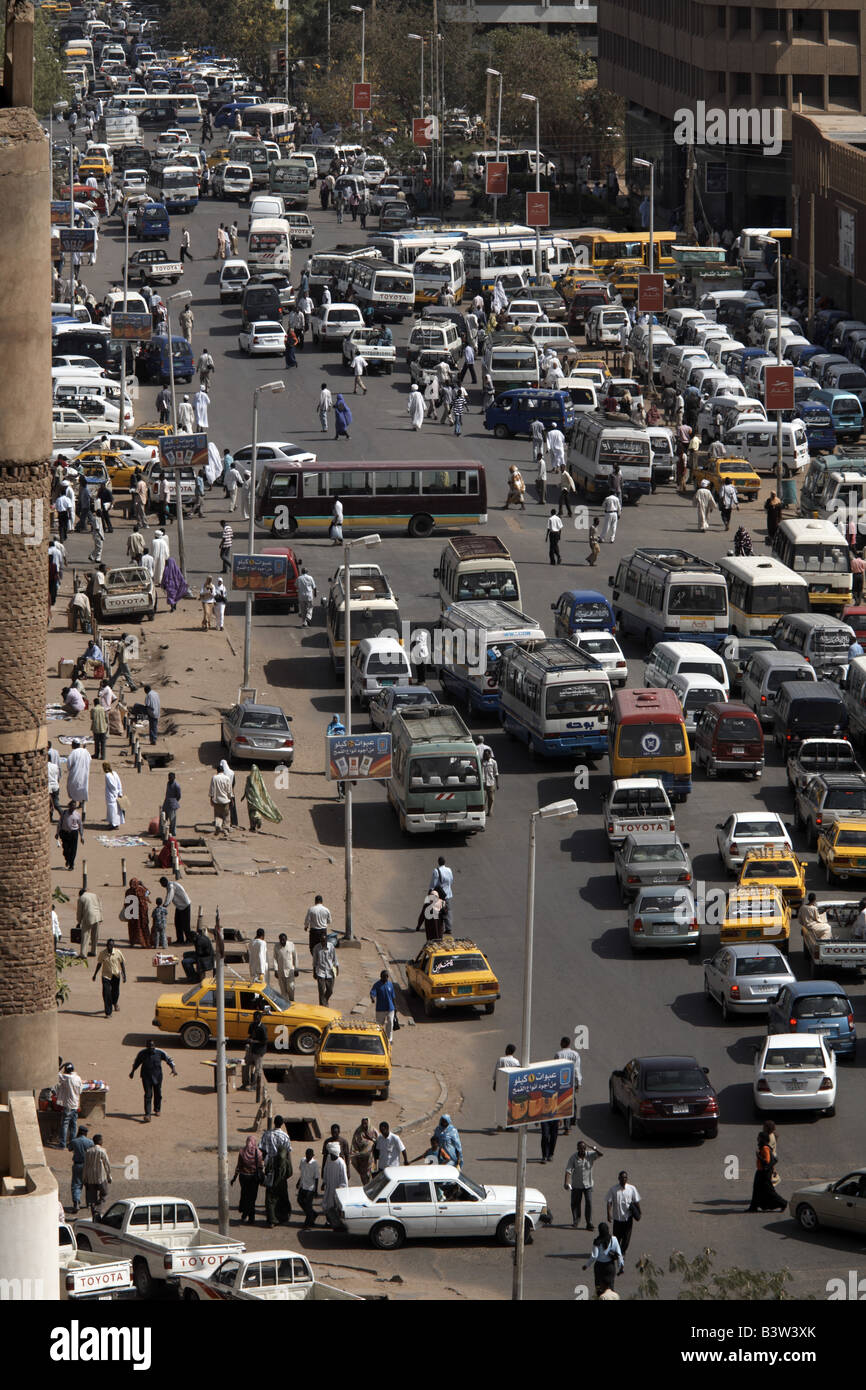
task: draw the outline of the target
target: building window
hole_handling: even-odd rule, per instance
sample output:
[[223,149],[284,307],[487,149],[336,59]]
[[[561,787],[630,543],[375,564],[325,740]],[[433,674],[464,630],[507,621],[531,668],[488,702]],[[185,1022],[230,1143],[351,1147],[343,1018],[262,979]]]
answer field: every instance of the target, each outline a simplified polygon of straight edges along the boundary
[[752,85],[751,73],[732,73],[733,81],[732,95],[736,97],[751,97]]
[[780,100],[785,101],[787,95],[786,76],[782,74],[763,74],[760,78],[760,99],[763,103],[772,102]]
[[727,26],[727,6],[723,5],[719,5],[717,8],[717,27],[722,30],[726,30]]
[[779,10],[762,7],[759,12],[759,32],[765,35],[786,37],[786,14],[785,10]]
[[829,109],[840,107],[850,110],[859,111],[860,107],[859,88],[860,80],[858,76],[838,76],[830,75],[829,79],[828,100]]
[[733,11],[734,20],[733,27],[735,31],[751,31],[751,24],[752,10],[750,6],[736,6]]
[[829,40],[855,43],[859,42],[859,12],[855,10],[848,11],[842,10],[829,10]]
[[792,100],[795,106],[802,100],[804,108],[824,110],[824,96],[823,77],[819,75],[809,75],[793,74]]
[[823,42],[823,15],[821,10],[812,10],[794,9],[793,14],[793,33],[795,38],[817,42]]

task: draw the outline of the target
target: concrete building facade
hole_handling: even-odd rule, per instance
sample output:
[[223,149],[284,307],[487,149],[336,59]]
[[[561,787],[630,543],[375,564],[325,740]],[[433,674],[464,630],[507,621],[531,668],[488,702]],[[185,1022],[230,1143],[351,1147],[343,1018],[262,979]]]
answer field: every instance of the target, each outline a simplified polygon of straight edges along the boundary
[[583,48],[594,57],[597,52],[597,5],[582,3],[577,0],[564,0],[536,4],[510,3],[505,0],[459,0],[446,6],[447,19],[451,22],[461,22],[484,28],[505,25],[530,25],[555,34],[566,26],[579,34]]
[[792,254],[804,284],[808,285],[811,271],[816,301],[826,295],[853,317],[866,318],[866,118],[854,116],[801,116],[795,113],[792,120]]

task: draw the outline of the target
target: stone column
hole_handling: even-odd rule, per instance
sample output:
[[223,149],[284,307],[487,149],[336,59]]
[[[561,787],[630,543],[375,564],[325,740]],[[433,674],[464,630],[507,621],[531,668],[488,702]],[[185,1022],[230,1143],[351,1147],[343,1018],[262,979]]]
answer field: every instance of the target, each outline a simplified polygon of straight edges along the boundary
[[0,805],[4,809],[0,841],[0,1094],[32,1092],[56,1079],[58,1051],[53,940],[50,925],[50,889],[46,761],[47,539],[50,528],[49,487],[51,443],[50,230],[50,177],[48,140],[31,108],[0,109]]

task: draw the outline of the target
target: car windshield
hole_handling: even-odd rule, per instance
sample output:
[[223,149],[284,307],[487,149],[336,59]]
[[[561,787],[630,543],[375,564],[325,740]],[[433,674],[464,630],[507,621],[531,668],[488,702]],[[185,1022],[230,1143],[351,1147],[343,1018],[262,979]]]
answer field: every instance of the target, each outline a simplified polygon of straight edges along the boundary
[[435,975],[455,973],[470,973],[487,972],[489,967],[481,954],[462,954],[437,956],[433,959],[430,969],[430,974]]
[[631,724],[620,727],[617,754],[624,759],[635,759],[677,757],[683,756],[686,750],[685,736],[682,727],[677,724],[657,724],[647,725]]
[[488,598],[506,601],[518,601],[518,595],[516,577],[513,571],[505,570],[499,571],[489,570],[463,573],[459,575],[457,601],[470,601]]
[[741,874],[744,879],[785,878],[798,877],[797,867],[791,859],[783,859],[763,859],[745,865]]
[[582,621],[600,621],[607,623],[612,622],[610,610],[604,602],[587,602],[576,605],[572,617],[579,626]]
[[688,711],[692,711],[703,708],[707,704],[712,703],[717,700],[721,692],[710,689],[692,689],[687,693],[684,704],[684,709]]
[[322,1046],[322,1051],[332,1053],[342,1052],[349,1053],[362,1053],[376,1055],[383,1055],[385,1050],[383,1040],[377,1033],[346,1033],[336,1032],[328,1035]]
[[764,892],[733,894],[729,897],[726,918],[731,921],[749,921],[762,918],[775,918],[780,919],[784,916],[782,907],[773,891]]
[[263,992],[264,997],[269,1001],[273,1008],[279,1011],[285,1011],[291,1009],[292,1005],[271,986],[267,986]]
[[673,1093],[691,1090],[704,1090],[707,1085],[706,1077],[698,1066],[679,1066],[666,1068],[657,1067],[649,1068],[644,1072],[644,1086],[647,1091]]
[[823,1069],[825,1065],[824,1057],[820,1048],[790,1048],[774,1046],[767,1051],[764,1070],[798,1070],[808,1068],[816,1068]]
[[372,652],[368,659],[365,673],[367,677],[388,678],[396,679],[401,676],[405,678],[408,674],[405,655],[401,652],[391,655],[387,653],[377,654]]
[[737,819],[733,832],[733,838],[750,837],[770,837],[779,838],[785,833],[776,820],[770,817],[764,820],[751,818],[745,819]]
[[753,977],[788,973],[781,957],[777,955],[770,956],[762,955],[763,956],[743,957],[737,958],[735,973],[738,977]]
[[652,813],[671,814],[671,808],[666,794],[661,787],[657,789],[630,789],[626,791],[619,790],[614,793],[610,805],[611,812],[620,815],[648,815]]
[[620,652],[612,638],[604,637],[597,638],[581,638],[579,644],[581,649],[593,656],[606,655],[620,657]]
[[286,717],[281,711],[258,710],[248,710],[243,713],[239,726],[245,729],[276,730],[281,731],[287,730],[289,726]]
[[551,686],[547,689],[546,706],[547,719],[561,719],[593,715],[606,715],[609,705],[608,688],[597,681],[573,685],[567,684]]
[[850,848],[866,848],[866,831],[858,830],[841,830],[838,834],[834,843],[835,847]]
[[698,674],[722,681],[723,673],[722,667],[718,663],[704,662],[696,659],[683,661],[678,669],[680,674]]
[[671,583],[667,610],[672,614],[685,613],[699,615],[725,614],[727,602],[727,591],[725,585],[711,585],[693,582],[686,584]]
[[851,1006],[847,998],[841,995],[820,995],[801,998],[795,1001],[794,1008],[794,1014],[797,1019],[846,1016],[852,1011]]
[[629,862],[633,864],[640,863],[683,862],[686,857],[682,848],[679,844],[662,844],[653,843],[645,845],[637,844],[632,847],[629,857]]
[[440,755],[428,755],[411,759],[408,771],[408,783],[410,788],[435,788],[457,786],[466,789],[476,789],[479,785],[478,760],[470,757]]
[[643,916],[657,914],[669,914],[682,911],[687,901],[675,893],[660,895],[653,895],[640,898],[636,908],[637,914]]

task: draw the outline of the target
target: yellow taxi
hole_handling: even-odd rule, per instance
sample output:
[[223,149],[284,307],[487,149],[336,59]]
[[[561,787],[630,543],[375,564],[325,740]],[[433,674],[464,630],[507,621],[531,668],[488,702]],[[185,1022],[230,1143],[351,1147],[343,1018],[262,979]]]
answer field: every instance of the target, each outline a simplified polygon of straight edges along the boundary
[[616,263],[610,268],[607,278],[607,283],[613,295],[619,294],[624,303],[636,300],[638,291],[638,275],[643,269],[642,262],[635,260],[624,260]]
[[78,167],[78,176],[80,182],[91,176],[100,179],[107,179],[112,171],[107,159],[100,155],[90,155],[80,160]]
[[711,490],[717,499],[723,485],[730,483],[734,485],[739,500],[753,501],[757,498],[762,480],[747,460],[735,457],[714,458],[710,456],[692,470],[692,479],[696,488],[700,487],[702,480],[708,480]]
[[572,373],[590,369],[598,370],[602,372],[605,379],[611,378],[612,374],[607,362],[603,359],[586,355],[582,355],[578,354],[571,366],[570,370]]
[[[261,1008],[269,1046],[281,1052],[293,1051],[305,1055],[314,1055],[321,1036],[328,1026],[341,1018],[340,1011],[320,1006],[288,1002],[274,989],[264,982],[225,981],[224,996],[226,1038],[230,1040],[246,1042],[254,1011]],[[163,1032],[179,1034],[187,1048],[204,1048],[217,1031],[217,999],[215,978],[207,977],[183,993],[168,993],[158,996],[152,1025]]]
[[121,453],[111,450],[89,449],[75,457],[76,466],[80,464],[86,467],[90,464],[100,462],[105,465],[112,487],[122,490],[130,487],[132,478],[136,470],[136,465]]
[[824,865],[828,886],[852,878],[866,878],[866,818],[850,818],[830,822],[824,826],[818,840],[818,858]]
[[146,423],[134,429],[132,437],[138,442],[145,446],[152,445],[158,449],[160,439],[173,433],[171,423]]
[[315,1057],[314,1074],[319,1091],[344,1090],[375,1092],[384,1100],[388,1096],[391,1077],[391,1048],[383,1029],[378,1023],[340,1021],[330,1025],[320,1038]]
[[776,888],[780,893],[788,906],[798,906],[804,901],[806,862],[800,859],[796,852],[783,846],[767,846],[748,850],[745,855],[739,873],[738,886],[749,889]]
[[604,281],[590,270],[582,266],[574,266],[567,270],[556,281],[556,287],[568,302],[578,290],[583,289],[605,288]]
[[439,1010],[470,1005],[482,1005],[486,1014],[492,1014],[500,994],[499,982],[485,955],[473,941],[445,936],[437,941],[427,942],[414,960],[406,965],[408,987],[423,1003],[425,1014],[430,1017]]
[[207,154],[207,165],[210,170],[214,170],[218,165],[229,162],[231,158],[231,151],[227,145],[222,145]]
[[727,897],[724,918],[720,927],[720,943],[725,944],[758,940],[777,945],[786,954],[789,948],[790,924],[791,911],[777,888],[764,886],[752,888],[739,887],[730,891]]

